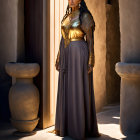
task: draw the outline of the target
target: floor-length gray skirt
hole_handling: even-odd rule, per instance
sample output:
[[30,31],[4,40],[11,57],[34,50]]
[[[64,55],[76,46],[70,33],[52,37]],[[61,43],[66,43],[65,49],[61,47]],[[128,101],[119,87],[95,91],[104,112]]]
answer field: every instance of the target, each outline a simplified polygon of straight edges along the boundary
[[57,100],[56,108],[55,125],[55,130],[61,131],[60,132],[60,136],[69,136],[75,139],[82,140],[86,138],[87,137],[93,137],[97,135],[98,134],[98,130],[96,117],[95,104],[94,96],[93,81],[93,73],[92,71],[89,75],[88,72],[88,48],[87,44],[88,43],[83,40],[77,41],[71,41],[69,45],[65,48],[64,45],[64,40],[65,39],[61,38],[60,47],[60,67],[58,83]]

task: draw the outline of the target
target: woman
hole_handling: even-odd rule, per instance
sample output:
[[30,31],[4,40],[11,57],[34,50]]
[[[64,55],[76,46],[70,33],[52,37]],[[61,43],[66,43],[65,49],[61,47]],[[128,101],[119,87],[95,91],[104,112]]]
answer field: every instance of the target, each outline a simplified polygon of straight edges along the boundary
[[57,99],[55,127],[54,133],[60,136],[69,136],[75,139],[82,140],[88,137],[96,137],[100,136],[98,132],[95,107],[94,95],[93,84],[93,78],[94,56],[94,33],[93,35],[95,24],[93,18],[91,14],[88,9],[84,0],[68,0],[68,5],[65,16],[63,18],[61,25],[61,30],[62,36],[58,53],[55,66],[59,72],[58,91]]

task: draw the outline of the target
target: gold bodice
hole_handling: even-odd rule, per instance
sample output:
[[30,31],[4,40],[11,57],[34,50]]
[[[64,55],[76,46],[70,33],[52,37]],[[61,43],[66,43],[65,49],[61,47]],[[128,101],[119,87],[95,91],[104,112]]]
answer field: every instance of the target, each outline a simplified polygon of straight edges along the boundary
[[79,9],[75,11],[70,14],[64,18],[61,24],[61,33],[64,39],[65,45],[66,48],[70,42],[70,41],[74,41],[83,39],[85,34],[82,30],[81,28],[80,21],[79,17],[80,13]]
[[[89,66],[94,66],[95,61],[94,54],[94,35],[93,33],[95,29],[95,23],[93,18],[91,14],[87,12],[84,12],[81,17],[82,18],[79,18],[80,14],[80,10],[78,9],[74,11],[73,11],[69,14],[64,16],[64,17],[61,23],[61,32],[62,36],[61,38],[61,42],[64,41],[64,47],[66,48],[69,44],[71,41],[75,41],[84,39],[85,37],[85,40],[87,43],[88,44],[89,56],[88,62]],[[56,65],[58,65],[60,61],[60,46],[58,52],[56,61]],[[81,19],[82,23],[80,21]]]

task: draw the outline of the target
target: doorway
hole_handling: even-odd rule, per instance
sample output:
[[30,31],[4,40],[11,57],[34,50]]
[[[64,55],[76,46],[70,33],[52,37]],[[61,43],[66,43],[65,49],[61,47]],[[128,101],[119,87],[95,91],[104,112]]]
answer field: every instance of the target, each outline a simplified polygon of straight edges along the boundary
[[[34,81],[40,92],[40,111],[39,115],[40,119],[40,123],[39,128],[45,128],[54,125],[55,117],[55,112],[57,92],[58,82],[58,72],[55,68],[55,62],[59,47],[61,36],[61,21],[66,10],[67,4],[67,0],[40,0],[42,1],[34,0],[25,0],[25,54],[27,62],[36,62],[40,64],[41,68],[40,74],[34,79]],[[118,98],[120,93],[120,87],[119,86],[120,80],[115,72],[114,64],[119,61],[120,56],[119,25],[119,12],[117,0],[114,0],[109,7],[108,11],[104,0],[96,1],[98,0],[85,0],[89,9],[93,16],[96,24],[94,40],[95,40],[94,46],[95,52],[95,67],[93,73],[95,96],[96,105],[97,111],[100,111],[105,104],[109,102],[106,100],[108,100],[114,103],[116,98],[114,95],[114,91],[116,94]],[[117,46],[115,42],[117,42]],[[106,17],[109,16],[109,18]]]

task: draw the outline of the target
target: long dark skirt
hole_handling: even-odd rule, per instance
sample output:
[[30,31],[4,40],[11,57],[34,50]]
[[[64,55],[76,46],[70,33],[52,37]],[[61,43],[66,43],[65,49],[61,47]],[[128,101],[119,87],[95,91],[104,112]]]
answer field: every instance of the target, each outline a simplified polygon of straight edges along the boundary
[[86,138],[87,137],[93,137],[98,134],[98,130],[96,117],[95,104],[94,96],[93,83],[93,73],[92,71],[89,75],[88,72],[88,48],[87,44],[84,40],[76,41],[72,41],[65,49],[64,46],[64,40],[62,37],[60,44],[60,67],[58,83],[57,103],[56,107],[55,126],[55,130],[61,131],[60,132],[60,136],[69,136],[75,139],[82,140]]

